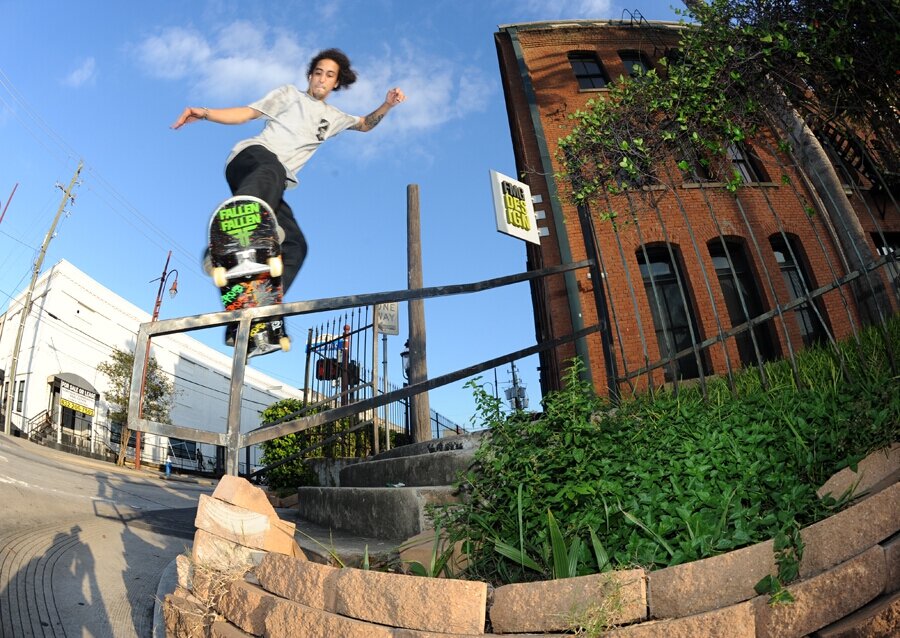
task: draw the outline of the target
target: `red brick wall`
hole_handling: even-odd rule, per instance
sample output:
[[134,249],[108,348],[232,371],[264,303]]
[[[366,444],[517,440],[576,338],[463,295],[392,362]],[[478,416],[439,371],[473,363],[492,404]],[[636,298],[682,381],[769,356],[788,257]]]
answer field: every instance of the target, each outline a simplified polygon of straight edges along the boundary
[[[612,336],[618,373],[633,372],[660,358],[649,304],[635,254],[641,244],[666,243],[677,246],[702,341],[732,328],[707,244],[722,235],[742,239],[766,310],[791,301],[768,238],[781,232],[796,237],[802,247],[813,290],[846,273],[832,234],[821,214],[809,215],[807,207],[816,203],[787,156],[771,154],[777,142],[769,133],[752,142],[772,182],[740,189],[737,198],[720,186],[685,186],[674,162],[664,173],[678,177],[672,188],[660,187],[612,197],[606,202],[592,204],[598,248],[606,270],[607,302],[614,327]],[[620,50],[640,50],[654,64],[663,53],[664,42],[677,43],[677,28],[633,28],[609,25],[587,26],[583,24],[565,27],[521,28],[516,33],[530,80],[552,166],[542,165],[538,141],[510,32],[495,34],[520,179],[530,184],[533,193],[543,195],[548,219],[537,224],[549,227],[549,234],[529,256],[530,268],[560,264],[560,245],[548,200],[547,179],[561,169],[557,160],[558,142],[573,126],[567,115],[585,106],[589,99],[604,99],[606,90],[580,91],[566,54],[572,51],[595,51],[611,80],[628,74],[618,55]],[[569,334],[573,329],[563,277],[554,277],[535,289],[534,300],[538,340]],[[835,338],[846,338],[861,319],[847,292],[831,291],[821,301]],[[587,258],[576,208],[567,197],[566,184],[560,182],[558,206],[573,262]],[[803,346],[793,311],[771,321],[782,355]],[[741,367],[735,339],[708,348],[706,358],[715,373],[725,373],[728,360],[733,367]],[[576,274],[584,327],[598,322],[591,279],[583,269]],[[586,341],[596,390],[604,394],[606,373],[600,337],[594,335]],[[876,220],[855,201],[866,233],[879,226],[887,231],[900,229],[898,215]],[[564,361],[574,355],[574,348],[565,348],[542,359],[543,375],[557,377]],[[618,233],[608,221],[598,220],[598,211],[618,212]],[[541,378],[544,391],[559,384],[552,378]],[[646,375],[634,381],[638,390],[646,386]],[[663,382],[662,370],[654,372],[654,384]]]

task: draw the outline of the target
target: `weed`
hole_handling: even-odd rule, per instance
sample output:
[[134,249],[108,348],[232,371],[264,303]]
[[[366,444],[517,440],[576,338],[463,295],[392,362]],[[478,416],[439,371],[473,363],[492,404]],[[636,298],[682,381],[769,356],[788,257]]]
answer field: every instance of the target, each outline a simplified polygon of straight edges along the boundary
[[607,577],[600,584],[596,593],[590,597],[588,603],[580,602],[574,603],[567,619],[566,623],[575,636],[587,638],[598,638],[613,628],[621,614],[624,604],[622,584],[618,579]]

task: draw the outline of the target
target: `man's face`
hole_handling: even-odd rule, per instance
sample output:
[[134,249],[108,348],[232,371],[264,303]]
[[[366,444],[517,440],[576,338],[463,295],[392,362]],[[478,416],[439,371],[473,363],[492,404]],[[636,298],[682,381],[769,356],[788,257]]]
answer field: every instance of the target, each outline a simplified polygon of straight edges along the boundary
[[338,85],[340,67],[335,61],[328,59],[324,59],[318,62],[309,78],[308,94],[319,100],[324,100]]

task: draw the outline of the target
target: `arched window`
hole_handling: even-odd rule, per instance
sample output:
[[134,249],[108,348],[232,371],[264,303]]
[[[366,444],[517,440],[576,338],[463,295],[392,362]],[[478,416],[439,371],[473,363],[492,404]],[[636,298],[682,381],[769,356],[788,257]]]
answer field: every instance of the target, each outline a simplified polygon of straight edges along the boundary
[[579,84],[580,89],[590,89],[605,88],[610,81],[604,69],[602,64],[595,53],[587,51],[575,51],[568,54],[568,58]]
[[641,51],[633,50],[626,50],[624,51],[619,51],[619,56],[629,76],[634,79],[638,79],[646,75],[652,67],[648,60]]
[[[692,343],[702,341],[692,306],[690,292],[678,261],[672,259],[672,254],[677,255],[676,248],[670,255],[669,247],[656,245],[637,250],[636,255],[651,311],[661,358],[671,358],[678,352],[692,347]],[[692,352],[674,360],[665,369],[666,380],[698,378],[700,374],[697,358]]]
[[[784,279],[788,293],[792,301],[806,296],[808,291],[814,287],[808,270],[805,266],[805,261],[801,245],[794,237],[778,234],[770,236],[770,242]],[[817,343],[824,343],[827,339],[827,328],[823,322],[826,318],[825,310],[820,299],[816,299],[814,307],[807,303],[803,303],[796,307],[795,314],[804,344],[808,346]]]
[[[739,142],[733,142],[726,147],[726,154],[734,170],[739,173],[744,183],[751,183],[768,182],[769,178],[760,159],[753,149],[749,145]],[[726,176],[729,180],[731,175]]]
[[[720,285],[732,327],[745,323],[765,312],[757,281],[748,261],[745,247],[742,242],[732,239],[724,240],[717,238],[708,242],[708,248]],[[754,338],[762,361],[775,360],[778,356],[778,350],[773,339],[770,322],[754,326],[751,330],[737,334],[735,338],[742,366],[752,365],[757,359]]]

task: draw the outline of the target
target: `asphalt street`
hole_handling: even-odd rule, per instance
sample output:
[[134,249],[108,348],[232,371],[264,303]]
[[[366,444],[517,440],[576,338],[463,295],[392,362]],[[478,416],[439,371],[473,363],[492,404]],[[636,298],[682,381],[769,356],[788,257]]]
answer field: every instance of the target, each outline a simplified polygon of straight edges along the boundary
[[154,602],[159,579],[167,565],[190,546],[194,531],[193,522],[200,493],[212,493],[212,483],[169,480],[156,471],[137,471],[78,457],[0,434],[0,638],[60,637],[69,638],[151,638]]

